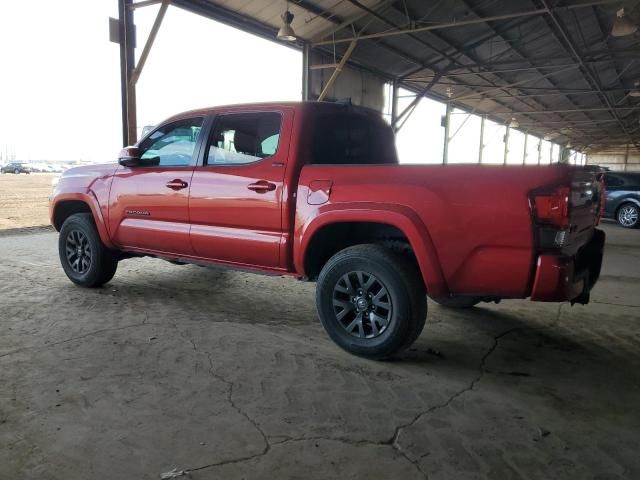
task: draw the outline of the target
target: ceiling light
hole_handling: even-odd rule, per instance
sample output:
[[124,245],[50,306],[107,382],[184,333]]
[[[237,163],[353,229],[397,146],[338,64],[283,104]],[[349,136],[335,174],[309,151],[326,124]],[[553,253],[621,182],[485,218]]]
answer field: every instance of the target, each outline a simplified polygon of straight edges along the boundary
[[510,128],[519,128],[520,124],[519,123],[515,117],[512,117],[510,122],[509,125]]
[[283,22],[282,26],[279,30],[277,34],[277,38],[284,41],[291,42],[296,41],[296,34],[291,26],[294,16],[289,10],[287,4],[287,8],[286,12],[282,14],[281,18]]
[[638,26],[634,24],[629,20],[625,17],[625,13],[624,8],[621,8],[617,13],[616,19],[614,20],[611,35],[615,37],[621,37],[626,36],[632,34],[638,30]]
[[452,98],[454,94],[454,91],[452,87],[448,86],[446,89],[446,95],[448,98]]
[[629,96],[634,97],[640,97],[640,80],[635,82],[634,83],[634,88],[629,92]]
[[572,145],[570,141],[566,144],[566,148],[569,149],[571,149],[573,145]]

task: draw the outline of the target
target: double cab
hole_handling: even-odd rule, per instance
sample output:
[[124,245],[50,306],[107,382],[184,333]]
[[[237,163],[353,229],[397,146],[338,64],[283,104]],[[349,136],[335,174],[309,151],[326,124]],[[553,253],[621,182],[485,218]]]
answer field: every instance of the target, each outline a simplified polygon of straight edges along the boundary
[[149,131],[140,142],[121,151],[118,163],[74,168],[65,172],[53,192],[50,205],[51,222],[59,233],[59,254],[64,271],[72,282],[85,287],[98,287],[112,280],[120,260],[135,256],[152,256],[174,262],[226,267],[317,282],[316,301],[319,318],[332,340],[351,353],[371,358],[386,358],[411,345],[424,329],[428,297],[447,307],[468,308],[484,301],[529,298],[534,301],[586,303],[600,272],[605,233],[596,228],[603,209],[602,171],[573,166],[399,165],[392,130],[377,112],[353,106],[320,102],[239,105],[198,110],[176,115]]

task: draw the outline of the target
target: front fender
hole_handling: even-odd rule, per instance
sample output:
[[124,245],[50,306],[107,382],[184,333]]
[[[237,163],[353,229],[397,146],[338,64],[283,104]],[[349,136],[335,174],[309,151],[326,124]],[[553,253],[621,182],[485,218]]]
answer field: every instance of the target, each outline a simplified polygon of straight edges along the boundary
[[51,224],[55,226],[54,222],[56,210],[66,201],[80,201],[86,204],[90,209],[101,240],[104,245],[111,249],[115,248],[108,233],[107,226],[102,210],[98,201],[91,190],[87,193],[69,192],[61,193],[54,195],[50,203],[50,218]]
[[433,297],[446,297],[449,293],[436,250],[428,230],[417,214],[409,208],[401,205],[388,205],[377,203],[359,202],[350,204],[346,207],[339,204],[327,205],[316,211],[316,215],[309,218],[301,225],[297,229],[295,237],[293,257],[296,271],[304,274],[304,263],[305,253],[314,235],[324,226],[335,223],[354,222],[368,222],[388,224],[402,231],[407,238],[417,259],[419,267],[429,295]]

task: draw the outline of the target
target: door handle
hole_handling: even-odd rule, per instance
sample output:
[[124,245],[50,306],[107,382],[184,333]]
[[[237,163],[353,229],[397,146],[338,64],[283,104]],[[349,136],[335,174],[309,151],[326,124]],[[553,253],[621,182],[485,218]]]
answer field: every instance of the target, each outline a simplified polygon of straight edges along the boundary
[[188,183],[182,180],[178,179],[174,179],[166,184],[167,187],[174,190],[180,190],[188,187]]
[[262,180],[251,184],[247,186],[247,188],[258,193],[265,193],[276,189],[276,184]]

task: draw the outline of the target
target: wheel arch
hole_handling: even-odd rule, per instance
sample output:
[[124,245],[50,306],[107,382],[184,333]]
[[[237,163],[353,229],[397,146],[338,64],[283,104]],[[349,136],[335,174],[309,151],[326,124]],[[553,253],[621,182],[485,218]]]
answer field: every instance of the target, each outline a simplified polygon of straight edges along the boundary
[[114,248],[108,233],[107,227],[100,208],[97,201],[93,196],[85,194],[69,194],[62,197],[56,198],[51,207],[51,223],[58,232],[60,230],[65,220],[70,216],[79,213],[90,213],[92,216],[102,242],[109,248]]
[[[297,240],[294,249],[294,264],[297,271],[310,278],[314,278],[328,259],[327,256],[354,244],[369,243],[388,238],[405,239],[413,254],[429,295],[440,297],[448,295],[448,290],[436,251],[426,226],[412,210],[401,206],[382,206],[378,203],[347,209],[334,209],[323,212],[308,221],[298,229]],[[352,229],[355,227],[363,228],[364,232],[359,232],[355,239],[349,237],[347,242],[342,242],[332,234],[343,228]],[[327,238],[338,239],[319,256],[317,248]]]
[[614,214],[617,218],[617,215],[619,211],[625,204],[630,203],[634,204],[636,207],[640,208],[640,200],[637,199],[632,197],[626,197],[619,200],[615,210]]

